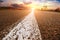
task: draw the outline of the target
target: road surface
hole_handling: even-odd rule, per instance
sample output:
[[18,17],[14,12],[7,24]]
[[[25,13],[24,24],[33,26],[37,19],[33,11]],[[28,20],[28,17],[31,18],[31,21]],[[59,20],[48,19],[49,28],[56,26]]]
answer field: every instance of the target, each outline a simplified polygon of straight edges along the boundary
[[42,37],[43,40],[60,40],[60,12],[47,11],[40,11],[38,10],[35,14],[35,16],[37,20],[40,30]]
[[[40,11],[39,10],[35,12],[35,17],[36,17],[38,24],[38,25],[40,29],[41,35],[42,36],[42,40],[60,40],[60,13],[59,12],[52,12],[52,11]],[[7,21],[7,20],[5,20],[5,16],[7,16],[7,15],[3,15],[4,17],[3,19],[2,18],[0,18],[1,19],[1,22],[0,23],[4,23],[5,24],[4,21]],[[10,24],[11,20],[10,20],[11,15],[12,15],[12,18],[14,14],[12,12],[10,13],[11,14],[9,18],[10,21],[8,21]],[[1,38],[3,37],[2,35],[4,35],[4,32],[5,32],[4,30],[3,32],[0,34],[0,36],[2,36]],[[17,14],[17,12],[19,13],[20,11],[18,11],[16,12],[15,10],[14,13],[16,13]],[[17,16],[20,14],[16,15],[16,17],[13,17],[16,18],[16,17],[18,18]],[[5,27],[5,30],[6,30],[6,26],[4,26]],[[4,19],[4,21],[2,22],[2,20]],[[6,11],[4,13],[7,12]],[[19,18],[20,18],[20,15]],[[13,20],[14,21],[15,19]],[[8,30],[6,31],[7,32]],[[2,16],[2,15],[0,14]],[[3,34],[1,35],[1,34]],[[12,14],[11,13],[12,13]],[[12,14],[13,14],[13,15]],[[22,15],[23,16],[23,15]],[[13,19],[13,18],[12,19]]]
[[33,8],[32,7],[30,14],[29,12],[29,16],[28,14],[21,22],[18,23],[20,24],[16,24],[18,25],[14,27],[11,31],[11,33],[10,31],[8,35],[5,35],[7,36],[2,39],[4,40],[42,40],[40,31],[36,20],[35,17],[34,13],[35,9]]
[[7,34],[8,34],[11,29],[15,27],[11,26],[11,25],[15,25],[15,24],[18,20],[19,22],[23,19],[24,19],[25,16],[28,15],[28,14],[30,11],[26,9],[27,10],[18,10],[6,9],[2,9],[4,10],[0,10],[0,40],[2,40],[3,37]]

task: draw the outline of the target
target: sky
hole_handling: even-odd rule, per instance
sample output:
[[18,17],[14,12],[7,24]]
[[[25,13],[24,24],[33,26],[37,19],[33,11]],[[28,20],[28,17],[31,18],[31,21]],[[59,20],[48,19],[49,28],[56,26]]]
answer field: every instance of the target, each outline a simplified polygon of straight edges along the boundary
[[54,2],[56,2],[60,3],[60,0],[1,0],[5,2],[3,3],[17,3],[25,1],[29,2],[27,1],[34,1],[45,2],[49,1]]
[[60,0],[1,0],[4,2],[2,4],[5,6],[11,4],[17,3],[18,4],[24,1],[26,2],[33,1],[41,5],[45,4],[49,6],[51,8],[53,8],[60,7]]

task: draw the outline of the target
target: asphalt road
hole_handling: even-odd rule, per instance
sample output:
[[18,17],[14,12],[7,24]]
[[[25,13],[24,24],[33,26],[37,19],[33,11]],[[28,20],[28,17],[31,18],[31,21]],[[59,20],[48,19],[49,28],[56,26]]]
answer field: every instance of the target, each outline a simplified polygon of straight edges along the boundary
[[[9,31],[11,31],[14,27],[13,26],[17,25],[15,23],[18,23],[18,20],[20,22],[22,19],[24,19],[25,16],[28,15],[29,12],[29,10],[9,10],[9,9],[6,9],[6,10],[0,10],[0,40],[7,34],[9,33]],[[12,25],[13,25],[13,26]]]
[[29,14],[20,22],[7,34],[8,35],[4,37],[3,40],[42,40],[41,35],[37,22],[34,14],[35,10],[36,9],[32,8]]
[[36,11],[35,15],[38,22],[38,26],[39,25],[42,37],[43,40],[60,40],[60,13],[58,12],[45,11],[38,11],[40,10]]
[[[35,16],[38,23],[41,33],[41,35],[43,40],[60,40],[60,13],[59,12],[51,12],[51,11],[39,11],[39,10],[35,11]],[[2,31],[0,32],[0,39],[3,38],[5,34],[7,34],[7,32],[10,32],[8,31],[9,28],[11,30],[10,28],[12,28],[9,25],[13,24],[22,18],[23,18],[23,16],[26,16],[27,14],[25,14],[23,15],[23,14],[21,16],[20,11],[17,11],[17,12],[15,11],[14,12],[11,12],[11,10],[8,12],[6,10],[5,11],[0,11],[0,15],[1,17],[0,17],[0,27],[4,27],[2,29],[0,28],[0,31]],[[21,12],[26,13],[22,11]],[[7,22],[7,20],[10,20]],[[6,13],[5,15],[4,13]],[[14,15],[13,13],[15,13]],[[7,25],[8,27],[6,27]],[[3,12],[3,14],[2,13]],[[17,13],[18,12],[18,14]],[[10,13],[8,14],[8,13]],[[8,15],[10,15],[8,16]],[[11,13],[10,12],[11,12]],[[19,14],[20,14],[20,15]]]

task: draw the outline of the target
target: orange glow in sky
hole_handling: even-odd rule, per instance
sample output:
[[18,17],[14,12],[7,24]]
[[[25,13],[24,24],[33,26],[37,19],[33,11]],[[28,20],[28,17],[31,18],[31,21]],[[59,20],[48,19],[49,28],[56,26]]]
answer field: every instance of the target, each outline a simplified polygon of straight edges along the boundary
[[[54,0],[55,1],[51,0],[52,1],[46,0],[2,0],[4,1],[2,5],[4,6],[5,4],[5,6],[8,5],[9,7],[9,4],[15,4],[13,3],[22,4],[25,2],[31,2],[33,3],[28,5],[35,7],[36,8],[40,8],[40,9],[45,7],[42,6],[47,6],[47,8],[52,9],[59,7],[60,7],[60,3],[58,1]],[[47,1],[47,2],[46,3],[46,1]]]

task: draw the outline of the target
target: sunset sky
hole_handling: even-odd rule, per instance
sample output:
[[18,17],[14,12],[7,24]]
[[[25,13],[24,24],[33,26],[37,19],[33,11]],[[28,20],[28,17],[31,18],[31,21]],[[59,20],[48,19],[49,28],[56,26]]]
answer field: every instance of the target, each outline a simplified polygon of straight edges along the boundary
[[6,3],[17,3],[25,1],[29,2],[27,1],[34,1],[45,2],[49,1],[54,2],[58,2],[59,4],[60,0],[3,0],[5,4]]
[[43,6],[41,5],[46,5],[50,8],[60,7],[60,0],[2,0],[5,2],[1,3],[6,6],[7,5],[14,3],[20,4],[20,3],[24,1],[28,2],[31,1],[37,3],[37,4]]

